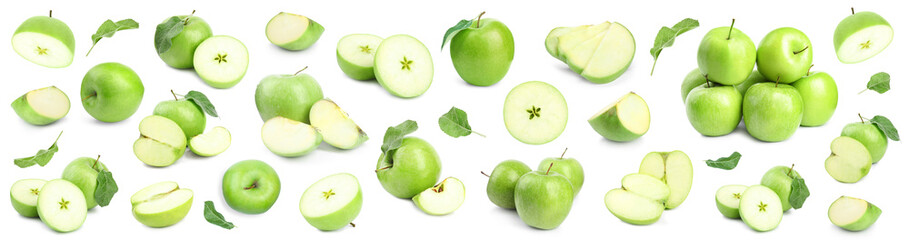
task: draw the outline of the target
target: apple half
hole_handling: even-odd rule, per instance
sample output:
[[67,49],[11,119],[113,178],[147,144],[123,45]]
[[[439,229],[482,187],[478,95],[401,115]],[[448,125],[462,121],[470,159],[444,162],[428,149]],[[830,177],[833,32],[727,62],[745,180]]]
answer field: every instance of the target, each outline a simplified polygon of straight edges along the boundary
[[548,83],[537,81],[529,81],[515,87],[506,95],[504,106],[504,121],[507,130],[514,138],[524,143],[536,145],[545,144],[559,137],[566,127],[568,116],[568,106],[563,96],[558,89]]
[[619,100],[605,108],[588,119],[588,122],[593,129],[602,136],[612,141],[625,142],[634,140],[642,136],[649,130],[650,122],[650,113],[648,105],[640,96],[633,92],[630,92],[619,99]]
[[14,183],[11,188],[10,193],[11,202],[14,209],[22,216],[31,218],[38,217],[37,206],[38,196],[42,188],[47,182],[46,180],[38,179],[22,179]]
[[188,144],[191,151],[199,156],[208,157],[217,155],[227,150],[231,143],[231,137],[230,133],[225,127],[217,126],[207,132],[198,135],[191,138]]
[[747,188],[742,194],[739,207],[739,212],[742,220],[751,228],[757,231],[762,232],[773,230],[780,224],[783,214],[782,205],[778,196],[773,190],[762,185],[754,185]]
[[413,197],[412,199],[416,206],[427,214],[434,215],[446,215],[451,213],[458,209],[464,202],[466,190],[463,183],[455,177],[449,177],[444,179],[439,183],[431,188],[427,189]]
[[404,98],[412,98],[422,95],[430,86],[432,82],[434,73],[432,58],[428,49],[417,39],[408,35],[400,34],[389,37],[382,41],[376,50],[374,66],[374,74],[380,85],[393,95]]
[[348,114],[344,111],[334,102],[328,99],[324,99],[318,101],[313,104],[309,114],[310,123],[320,134],[325,142],[332,146],[342,149],[352,149],[357,147],[369,139],[366,134],[354,121],[349,118]]
[[382,38],[371,34],[350,34],[341,38],[338,43],[336,52],[338,65],[345,74],[352,79],[361,80],[375,79],[374,67],[376,50],[383,40]]
[[742,185],[726,185],[719,188],[716,193],[715,198],[717,207],[720,213],[726,217],[736,219],[740,218],[739,207],[743,192],[748,188],[748,186]]
[[876,221],[883,211],[876,206],[862,199],[845,196],[842,196],[834,201],[828,209],[828,217],[833,224],[849,231],[861,231],[866,229],[876,222]]
[[894,32],[889,23],[882,17],[875,13],[866,11],[852,14],[841,21],[837,26],[834,33],[834,46],[838,59],[842,62],[848,64],[862,62],[876,55],[884,50],[892,41]]
[[249,57],[247,49],[245,45],[237,39],[230,36],[220,35],[211,37],[201,43],[196,49],[193,56],[193,66],[198,76],[208,85],[215,88],[229,88],[240,82],[247,71],[249,62]]
[[157,228],[165,227],[173,225],[181,221],[188,213],[192,206],[194,192],[190,189],[180,188],[176,182],[166,181],[151,185],[140,190],[130,197],[133,215],[137,221],[147,226]]
[[269,21],[266,26],[266,37],[271,43],[288,50],[303,50],[314,44],[320,37],[324,31],[324,27],[318,23],[304,16],[285,12],[280,12]]
[[639,173],[646,174],[663,181],[670,188],[670,194],[665,203],[666,209],[672,209],[682,204],[688,196],[692,185],[693,177],[693,168],[690,159],[684,152],[678,151],[670,152],[653,152],[646,154],[640,166]]
[[362,190],[356,177],[348,173],[339,173],[322,178],[307,188],[301,197],[299,205],[300,211],[306,221],[316,228],[323,231],[333,231],[344,227],[351,223],[358,215],[362,206]]
[[263,142],[268,149],[277,155],[285,157],[296,157],[305,155],[316,149],[322,141],[323,137],[316,129],[309,125],[301,122],[279,116],[268,120],[264,124],[261,130],[261,135]]
[[27,122],[34,125],[47,125],[56,121],[66,116],[70,108],[70,102],[66,94],[62,91],[54,86],[43,88],[30,91],[15,100],[11,106],[18,116]]
[[187,141],[185,135],[180,127],[173,121],[165,117],[156,115],[152,115],[143,119],[139,125],[140,137],[134,142],[133,149],[135,156],[141,161],[148,165],[156,167],[163,167],[171,165],[177,160],[182,157],[186,149]]
[[59,179],[55,179],[45,183],[38,195],[36,208],[40,219],[49,227],[58,232],[71,232],[80,228],[86,219],[87,214],[87,210],[86,200],[80,188],[67,180]]
[[[605,194],[604,201],[607,208],[614,216],[627,223],[637,225],[646,225],[651,224],[659,220],[665,208],[662,202],[632,192],[623,188],[611,189]],[[649,191],[647,190],[638,190],[641,191]]]
[[22,57],[29,61],[39,65],[51,68],[60,68],[69,66],[73,61],[75,46],[74,36],[70,28],[63,22],[50,16],[36,16],[28,19],[19,26],[14,33],[12,39],[12,48]]
[[841,136],[834,139],[831,145],[831,153],[825,162],[825,168],[829,175],[838,181],[846,183],[853,183],[857,182],[867,175],[872,165],[872,159],[869,152],[862,143],[850,137]]

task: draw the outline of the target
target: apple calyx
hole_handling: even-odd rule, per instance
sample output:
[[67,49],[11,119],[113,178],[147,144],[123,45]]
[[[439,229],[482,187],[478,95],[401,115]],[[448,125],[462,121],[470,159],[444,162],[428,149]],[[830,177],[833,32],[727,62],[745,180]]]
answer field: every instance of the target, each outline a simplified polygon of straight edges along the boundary
[[68,210],[68,206],[70,202],[70,201],[65,200],[62,196],[61,199],[58,203],[60,206],[60,210]]
[[253,182],[250,186],[244,187],[244,190],[248,190],[257,188],[258,186],[258,180],[257,180]]
[[306,66],[304,67],[296,72],[295,71],[294,76],[298,75],[299,74],[308,68],[308,66]]
[[803,49],[796,51],[793,52],[794,55],[797,55],[803,52],[809,48],[811,46],[809,45],[805,46]]
[[331,189],[330,188],[327,192],[323,192],[323,196],[325,199],[326,200],[327,200],[332,196],[337,194]]
[[731,34],[733,30],[734,22],[735,24],[735,20],[733,17],[727,37],[726,41],[727,40],[731,40]]
[[485,14],[485,11],[484,11],[480,13],[477,18],[476,23],[477,21],[476,28],[478,28],[480,27],[480,21],[481,17]]
[[534,105],[532,105],[531,108],[526,110],[529,114],[529,119],[534,119],[534,117],[538,118],[542,117],[540,116],[541,108],[537,107]]

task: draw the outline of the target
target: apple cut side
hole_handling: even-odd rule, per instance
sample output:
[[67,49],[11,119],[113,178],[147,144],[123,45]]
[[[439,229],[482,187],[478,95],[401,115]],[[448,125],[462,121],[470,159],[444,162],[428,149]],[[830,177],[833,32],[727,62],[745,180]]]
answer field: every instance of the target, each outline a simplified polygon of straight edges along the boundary
[[602,31],[593,37],[585,40],[576,46],[570,49],[562,49],[560,53],[564,55],[565,62],[571,70],[577,73],[581,73],[587,65],[602,40],[606,34],[607,31]]
[[831,153],[825,162],[825,168],[829,175],[838,181],[846,183],[853,183],[857,182],[867,175],[872,165],[872,160],[869,152],[862,143],[850,137],[841,136],[834,139],[831,145]]
[[301,198],[299,205],[300,211],[306,221],[316,228],[323,231],[331,231],[340,229],[351,223],[358,215],[362,206],[362,191],[356,177],[348,173],[338,173],[321,179],[306,189]]
[[878,14],[871,12],[858,12],[842,20],[837,26],[834,33],[834,46],[838,59],[842,62],[848,64],[862,62],[878,54],[888,47],[892,41],[894,33],[892,28],[888,22]]
[[240,82],[248,69],[249,57],[246,46],[241,42],[235,38],[229,36],[222,35],[211,37],[202,42],[196,49],[193,56],[193,66],[198,76],[207,84],[215,88],[229,88]]
[[566,51],[574,48],[578,46],[585,41],[596,36],[607,29],[611,24],[611,23],[607,21],[596,25],[590,25],[578,27],[573,29],[570,32],[566,33],[558,38],[559,59],[565,61],[567,56],[563,55],[567,52]]
[[740,218],[739,207],[743,192],[749,187],[744,185],[725,185],[717,190],[715,198],[717,207],[721,214],[728,218],[736,219]]
[[265,122],[261,130],[261,135],[263,142],[268,149],[277,155],[285,157],[296,157],[305,155],[315,150],[322,141],[322,136],[311,126],[307,124],[278,116],[271,119]]
[[336,52],[338,64],[342,71],[349,77],[356,80],[366,80],[375,78],[374,67],[376,50],[383,40],[381,37],[369,34],[351,34],[341,38],[338,43]]
[[664,206],[668,209],[672,209],[682,204],[688,196],[692,185],[693,177],[693,168],[690,159],[684,152],[678,151],[670,152],[652,152],[646,155],[642,161],[639,171],[639,173],[646,174],[663,181],[670,188],[670,194]]
[[278,46],[288,50],[303,50],[314,44],[320,37],[324,31],[324,27],[316,22],[304,16],[285,12],[280,12],[269,21],[266,26],[266,36],[269,41]]
[[10,192],[11,202],[13,207],[21,216],[33,218],[38,217],[37,204],[39,194],[42,188],[47,182],[46,180],[38,179],[24,179],[15,182],[12,186]]
[[357,147],[369,139],[366,134],[354,121],[349,118],[348,114],[341,109],[336,103],[328,99],[323,99],[314,103],[310,111],[309,118],[312,125],[320,134],[325,142],[335,147],[342,149],[352,149]]
[[200,156],[208,157],[217,155],[227,150],[231,143],[231,136],[229,131],[223,127],[219,126],[213,128],[207,132],[196,136],[190,139],[189,143],[189,147],[192,152]]
[[172,164],[181,157],[185,153],[187,143],[185,135],[180,127],[173,121],[165,117],[155,115],[151,115],[143,119],[139,124],[140,138],[135,141],[133,147],[134,153],[139,160],[150,166],[161,167],[168,166]]
[[665,183],[649,175],[637,173],[625,175],[621,181],[622,185],[622,189],[632,193],[637,194],[650,199],[655,200],[658,202],[665,202],[668,198],[670,194],[670,189]]
[[132,207],[132,213],[136,220],[145,225],[151,227],[158,228],[170,226],[179,222],[187,215],[191,208],[193,200],[193,190],[182,188],[175,182],[167,181],[154,184],[142,189],[131,196],[130,200]]
[[412,98],[422,95],[430,86],[432,82],[434,73],[432,58],[428,49],[417,39],[408,35],[399,34],[389,37],[382,41],[376,50],[374,66],[374,70],[375,76],[381,86],[394,95],[403,98]]
[[438,184],[416,195],[412,199],[416,206],[426,213],[432,215],[446,215],[451,213],[458,209],[464,202],[466,190],[462,182],[456,178],[452,177],[448,177]]
[[630,31],[622,25],[618,23],[612,23],[606,31],[604,36],[589,60],[580,73],[582,77],[593,83],[602,84],[608,83],[613,81],[623,74],[629,67],[633,59],[636,47],[634,38]]
[[650,122],[650,113],[649,108],[643,98],[633,92],[630,92],[611,105],[602,110],[588,119],[588,122],[595,131],[607,139],[620,142],[625,142],[634,140],[642,136],[649,130]]
[[[548,53],[553,57],[561,60],[559,57],[560,53],[558,47],[559,41],[559,37],[565,34],[574,30],[575,28],[569,27],[556,27],[550,31],[545,40],[545,47]],[[576,28],[585,28],[589,26],[580,26]]]
[[70,102],[66,94],[54,86],[53,86],[30,91],[14,101],[11,106],[18,116],[27,122],[34,125],[47,125],[56,121],[66,116],[70,108]]
[[70,28],[63,22],[49,16],[36,16],[28,19],[21,24],[16,30],[12,38],[12,47],[19,55],[29,61],[39,65],[51,68],[60,68],[69,66],[73,61],[75,46],[74,36]]
[[68,181],[61,179],[56,179],[47,182],[41,189],[38,195],[37,202],[37,211],[40,218],[48,227],[58,232],[71,232],[80,228],[86,219],[87,213],[87,207],[85,198],[79,187]]
[[780,199],[776,193],[771,189],[761,185],[755,185],[748,188],[743,192],[739,207],[740,216],[747,225],[756,231],[763,232],[775,229],[780,223],[783,215],[782,206]]
[[621,220],[627,223],[637,225],[646,225],[651,224],[659,220],[664,209],[663,203],[644,196],[639,195],[620,188],[608,191],[604,197],[604,201],[607,208],[611,213]]
[[563,96],[558,89],[548,83],[537,81],[529,81],[514,87],[505,98],[504,111],[504,121],[507,130],[514,138],[524,143],[538,145],[550,142],[560,136],[566,126],[568,118],[568,106]]
[[842,196],[832,203],[828,210],[828,217],[833,224],[849,231],[861,231],[866,229],[876,222],[876,221],[883,211],[876,206],[862,199],[844,196]]

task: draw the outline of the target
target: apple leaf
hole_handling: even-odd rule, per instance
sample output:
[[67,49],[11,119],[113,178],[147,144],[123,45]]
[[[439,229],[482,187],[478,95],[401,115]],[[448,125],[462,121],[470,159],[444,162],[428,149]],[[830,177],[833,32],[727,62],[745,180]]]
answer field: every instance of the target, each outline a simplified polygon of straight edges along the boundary
[[231,229],[235,227],[233,223],[225,220],[223,215],[215,210],[214,206],[212,201],[205,201],[204,206],[204,218],[210,223],[221,227],[227,229]]
[[448,135],[456,138],[470,135],[472,132],[480,136],[485,137],[482,133],[474,132],[468,122],[467,115],[464,111],[455,107],[452,107],[449,112],[445,113],[439,118],[438,122],[440,129]]
[[173,38],[181,33],[184,27],[184,21],[178,17],[174,16],[157,25],[155,35],[155,46],[158,54],[164,53],[169,50],[172,45],[172,38]]
[[867,90],[872,90],[882,94],[890,90],[890,75],[885,72],[880,72],[873,75],[867,84]]
[[877,115],[869,121],[876,126],[889,138],[894,141],[900,141],[899,135],[897,130],[889,119],[883,116]]
[[654,59],[654,63],[651,72],[652,76],[658,57],[663,49],[672,46],[676,37],[688,31],[698,27],[699,23],[696,19],[687,18],[677,23],[671,28],[665,26],[660,29],[655,39],[653,48],[651,48],[650,53]]
[[99,206],[104,207],[108,205],[113,197],[119,190],[117,185],[113,177],[111,172],[105,169],[101,169],[96,179],[96,187],[94,193],[93,193],[95,200]]
[[57,142],[62,135],[62,131],[61,131],[53,144],[47,149],[42,149],[37,152],[34,156],[27,157],[14,159],[14,164],[21,168],[25,168],[37,164],[42,167],[46,165],[52,158],[57,151],[58,153],[58,147]]
[[419,128],[416,122],[412,120],[407,120],[394,127],[389,127],[386,131],[384,137],[383,145],[381,147],[382,152],[385,154],[389,153],[391,151],[401,147],[403,138],[407,135],[414,132]]
[[115,22],[108,19],[99,27],[96,33],[91,36],[93,43],[86,56],[88,56],[93,48],[102,38],[106,37],[110,38],[117,32],[122,30],[135,29],[139,27],[138,23],[131,19],[126,19]]
[[795,177],[791,182],[789,199],[788,200],[793,209],[797,209],[801,208],[806,199],[809,197],[810,193],[806,184],[803,178],[799,177]]
[[738,152],[733,152],[730,156],[726,157],[722,157],[716,160],[705,160],[706,164],[710,167],[728,170],[734,169],[737,165],[742,155]]
[[451,40],[456,34],[462,30],[469,28],[469,27],[473,22],[473,20],[468,20],[464,19],[466,20],[460,20],[457,24],[452,27],[448,29],[443,37],[443,40],[441,49],[444,49],[445,44]]
[[196,91],[190,91],[183,97],[186,99],[191,101],[201,108],[205,113],[213,117],[218,117],[217,111],[214,106],[209,100],[206,95],[200,92]]

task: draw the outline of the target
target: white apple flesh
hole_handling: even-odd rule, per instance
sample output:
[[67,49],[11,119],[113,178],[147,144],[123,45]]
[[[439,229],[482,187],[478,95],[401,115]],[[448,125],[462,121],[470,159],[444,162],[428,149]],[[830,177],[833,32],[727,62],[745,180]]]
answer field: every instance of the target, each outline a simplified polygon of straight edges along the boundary
[[680,151],[673,151],[671,152],[652,152],[646,155],[642,161],[640,166],[639,173],[646,174],[663,181],[670,188],[670,193],[668,198],[665,203],[665,209],[672,209],[682,204],[688,196],[693,180],[693,168],[689,157],[684,153]]
[[399,34],[389,37],[382,41],[376,50],[375,56],[374,69],[375,76],[381,86],[393,95],[404,98],[411,98],[419,96],[426,92],[432,83],[434,72],[432,58],[428,49],[417,39],[408,35]]
[[231,142],[231,137],[230,133],[225,127],[217,126],[204,133],[191,138],[189,142],[189,147],[192,152],[200,156],[208,157],[217,155],[227,150]]
[[375,78],[374,67],[376,50],[383,40],[381,37],[369,34],[351,34],[341,38],[338,43],[336,52],[338,64],[342,71],[349,77],[358,80],[366,80]]
[[666,201],[670,194],[670,189],[665,183],[649,175],[638,173],[625,175],[621,181],[623,189],[632,193],[640,195],[650,199],[652,199],[662,203]]
[[862,231],[874,224],[883,211],[876,206],[862,199],[845,196],[842,196],[832,203],[828,210],[828,217],[833,224],[849,231]]
[[[560,54],[558,49],[559,41],[559,37],[565,34],[574,30],[576,28],[568,27],[556,27],[550,31],[545,40],[545,46],[548,53],[553,57],[558,59]],[[579,26],[582,28],[588,26]]]
[[612,23],[607,30],[603,38],[598,44],[596,49],[589,60],[580,73],[582,77],[594,83],[602,84],[612,82],[625,72],[632,62],[635,52],[635,41],[630,31],[622,25],[618,23]]
[[37,16],[29,18],[18,27],[13,35],[11,40],[13,49],[21,56],[27,60],[42,66],[53,68],[60,68],[69,66],[73,61],[75,46],[74,36],[70,28],[63,22],[50,16]]
[[662,202],[619,188],[607,192],[604,198],[605,205],[610,212],[624,222],[637,225],[647,225],[656,222],[660,217],[665,208]]
[[834,139],[831,145],[831,153],[825,162],[825,168],[829,175],[838,181],[846,183],[853,183],[857,182],[867,175],[872,165],[872,159],[869,152],[862,143],[850,137],[841,136]]
[[285,49],[296,51],[306,49],[315,43],[320,37],[324,31],[324,27],[312,20],[304,16],[285,12],[280,12],[269,21],[266,26],[266,36],[269,41],[276,45]]
[[265,122],[261,130],[261,135],[263,142],[268,149],[277,155],[285,157],[296,157],[305,155],[316,149],[322,141],[322,136],[311,126],[307,124],[278,116],[271,119]]
[[834,46],[838,59],[844,63],[856,63],[864,61],[876,55],[884,50],[892,41],[894,33],[892,28],[888,22],[882,17],[874,12],[857,12],[842,20],[837,26],[834,32]]
[[173,225],[181,221],[188,213],[191,208],[193,200],[193,191],[189,189],[180,188],[178,184],[174,182],[167,181],[154,184],[142,189],[131,196],[130,200],[132,207],[132,213],[136,220],[147,226],[157,228],[165,227]]
[[164,117],[155,115],[151,115],[143,119],[139,124],[140,138],[135,141],[133,145],[133,150],[136,157],[141,161],[148,165],[156,167],[162,167],[171,165],[177,160],[182,157],[186,149],[187,142],[185,135],[180,127],[173,121]]
[[15,182],[12,186],[10,192],[11,203],[14,209],[22,216],[31,218],[38,217],[37,206],[38,196],[40,191],[47,181],[40,179],[24,179]]
[[54,122],[66,116],[70,108],[70,102],[66,94],[54,86],[53,86],[30,91],[14,101],[11,106],[18,116],[27,122],[34,125],[46,125]]
[[80,228],[86,219],[87,213],[86,199],[79,187],[68,181],[62,179],[50,180],[43,186],[38,195],[37,202],[37,211],[40,219],[50,228],[58,232],[71,232]]
[[446,215],[452,213],[460,207],[464,201],[465,197],[465,188],[462,182],[456,178],[452,177],[448,177],[438,184],[416,195],[412,199],[416,206],[426,213],[432,215]]
[[335,147],[342,149],[352,149],[357,147],[369,139],[366,134],[353,120],[349,118],[348,114],[344,111],[334,102],[327,99],[322,99],[313,104],[309,114],[310,123],[320,134],[325,142]]

